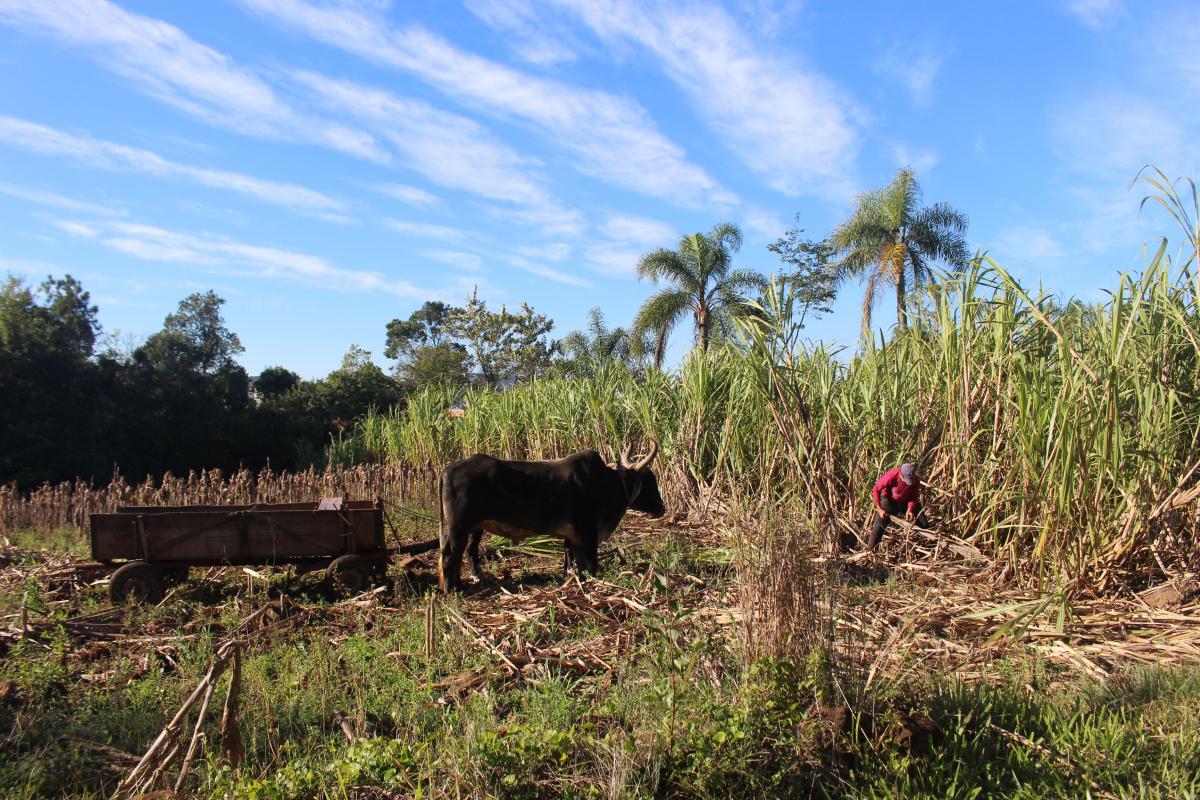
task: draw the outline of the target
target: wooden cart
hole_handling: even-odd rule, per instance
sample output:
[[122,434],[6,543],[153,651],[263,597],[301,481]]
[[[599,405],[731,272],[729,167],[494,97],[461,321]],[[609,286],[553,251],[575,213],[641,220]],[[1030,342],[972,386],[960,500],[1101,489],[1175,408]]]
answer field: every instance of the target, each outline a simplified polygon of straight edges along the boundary
[[119,507],[115,513],[90,515],[92,558],[107,565],[123,562],[111,577],[109,595],[115,604],[129,599],[152,600],[161,596],[166,585],[186,579],[190,567],[296,565],[302,572],[325,568],[328,581],[343,592],[358,593],[385,573],[391,552],[385,547],[383,500],[358,501],[328,498],[318,502],[278,504],[160,507]]

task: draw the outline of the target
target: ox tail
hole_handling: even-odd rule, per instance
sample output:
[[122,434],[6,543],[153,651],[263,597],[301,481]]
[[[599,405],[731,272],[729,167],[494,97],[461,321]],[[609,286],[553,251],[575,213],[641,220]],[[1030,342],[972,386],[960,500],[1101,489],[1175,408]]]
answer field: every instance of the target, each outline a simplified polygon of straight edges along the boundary
[[[437,486],[437,497],[439,516],[439,531],[438,542],[443,549],[446,541],[445,518],[445,504],[443,490],[444,470],[439,472]],[[446,586],[443,571],[443,560],[439,554],[437,571],[439,587],[445,592]]]

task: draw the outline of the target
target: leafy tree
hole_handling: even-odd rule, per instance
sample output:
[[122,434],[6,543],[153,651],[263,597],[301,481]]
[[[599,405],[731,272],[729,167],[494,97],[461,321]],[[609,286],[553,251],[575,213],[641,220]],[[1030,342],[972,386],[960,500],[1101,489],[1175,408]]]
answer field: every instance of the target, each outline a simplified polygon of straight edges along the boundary
[[860,195],[850,216],[833,231],[829,240],[838,258],[836,266],[840,278],[857,277],[867,281],[863,307],[863,330],[866,335],[870,330],[871,313],[880,286],[891,285],[896,289],[897,325],[901,330],[907,327],[906,294],[910,286],[919,287],[932,279],[931,262],[940,261],[959,268],[967,262],[968,251],[964,236],[968,223],[965,215],[944,203],[922,206],[922,195],[916,175],[911,168],[902,168],[887,187]]
[[647,336],[636,338],[622,327],[608,328],[601,310],[597,307],[590,309],[587,331],[572,331],[558,345],[563,356],[562,367],[565,374],[587,376],[595,375],[600,365],[607,363],[619,363],[634,371],[640,371],[642,358],[654,347]]
[[260,398],[266,400],[280,396],[292,390],[301,383],[301,378],[298,374],[281,366],[272,366],[264,369],[253,381],[253,387]]
[[96,368],[91,358],[100,328],[90,297],[77,280],[68,275],[61,279],[49,278],[34,289],[10,276],[0,289],[0,409],[0,482],[14,480],[24,486],[39,481],[69,478],[103,468],[102,459],[97,460],[96,431],[93,421],[96,408]]
[[227,328],[221,315],[221,307],[226,301],[211,290],[203,293],[193,293],[180,302],[178,310],[166,317],[162,330],[149,338],[143,348],[145,358],[163,363],[172,361],[203,374],[214,375],[237,368],[236,357],[244,351],[238,336]]
[[780,283],[790,288],[799,311],[798,327],[803,329],[806,318],[811,314],[814,319],[832,312],[832,304],[836,298],[839,281],[839,277],[832,264],[834,252],[832,245],[825,241],[816,241],[802,237],[804,230],[797,225],[786,232],[784,236],[768,246],[768,250],[778,255],[785,266],[784,272],[780,276]]
[[438,383],[464,384],[468,377],[468,354],[464,345],[451,340],[449,328],[453,307],[439,301],[427,301],[406,320],[392,320],[387,326],[385,357],[399,360],[396,369],[397,374],[408,387],[415,388]]
[[341,366],[329,374],[321,383],[320,390],[325,398],[325,409],[332,419],[346,423],[364,414],[371,407],[385,410],[399,403],[401,399],[400,389],[396,382],[371,360],[371,353],[353,344],[344,356]]
[[502,306],[499,312],[490,311],[474,291],[464,307],[451,309],[447,330],[450,335],[464,345],[481,377],[493,387],[507,380],[529,380],[542,374],[549,368],[559,345],[548,337],[555,323],[544,315],[536,314],[528,304],[522,303],[520,313],[514,314]]
[[669,331],[690,311],[695,325],[695,346],[705,352],[714,333],[725,335],[730,333],[730,318],[744,312],[742,304],[747,291],[766,289],[766,280],[759,274],[749,270],[732,270],[732,254],[740,249],[742,238],[741,229],[730,223],[717,224],[708,234],[695,233],[681,237],[676,251],[660,248],[643,256],[637,266],[638,275],[655,283],[662,281],[673,285],[649,297],[636,316],[633,329],[635,337],[649,331],[656,335],[654,361],[655,368],[661,368]]

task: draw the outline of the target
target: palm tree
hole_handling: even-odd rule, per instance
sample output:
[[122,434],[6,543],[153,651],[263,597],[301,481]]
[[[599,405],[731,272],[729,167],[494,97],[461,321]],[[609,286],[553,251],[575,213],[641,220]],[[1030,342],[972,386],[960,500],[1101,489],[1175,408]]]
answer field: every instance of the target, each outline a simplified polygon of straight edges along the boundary
[[673,285],[651,296],[638,312],[633,325],[634,337],[650,331],[655,337],[654,367],[661,369],[668,333],[690,309],[695,324],[695,346],[706,352],[715,330],[720,335],[729,334],[731,318],[740,313],[745,291],[753,289],[765,290],[766,282],[762,275],[750,270],[731,270],[732,254],[740,249],[742,238],[741,230],[733,223],[720,223],[707,234],[695,233],[681,237],[676,251],[660,248],[642,256],[637,266],[638,276],[656,282],[662,281]]
[[863,306],[863,329],[865,336],[870,330],[871,313],[880,285],[893,285],[896,291],[897,323],[902,330],[907,327],[906,294],[910,285],[916,289],[932,280],[930,262],[941,261],[956,267],[964,266],[968,257],[967,245],[963,236],[968,224],[964,214],[943,203],[926,207],[921,205],[922,194],[916,176],[911,168],[902,168],[887,187],[860,195],[850,216],[835,229],[829,239],[837,259],[835,266],[842,281],[851,276],[866,279],[866,290]]
[[561,340],[559,347],[564,356],[564,370],[569,374],[594,375],[603,364],[611,362],[622,364],[631,370],[638,371],[640,361],[649,348],[644,336],[636,338],[622,327],[610,328],[606,325],[601,308],[590,309],[588,331],[573,331]]

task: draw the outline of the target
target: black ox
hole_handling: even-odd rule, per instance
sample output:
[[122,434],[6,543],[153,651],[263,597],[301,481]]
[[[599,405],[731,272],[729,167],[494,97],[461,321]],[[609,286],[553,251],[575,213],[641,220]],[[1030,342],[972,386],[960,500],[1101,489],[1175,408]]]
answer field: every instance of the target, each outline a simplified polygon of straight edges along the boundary
[[442,472],[439,483],[441,532],[440,538],[439,585],[444,593],[459,589],[462,557],[465,550],[473,577],[482,578],[478,549],[484,532],[504,536],[516,542],[535,534],[548,534],[563,538],[565,550],[564,570],[574,563],[587,572],[598,570],[598,546],[614,532],[628,508],[661,518],[665,511],[654,472],[649,467],[659,448],[653,440],[650,453],[635,461],[631,459],[631,446],[624,447],[615,466],[609,466],[595,450],[579,452],[558,460],[536,461],[507,461],[480,454],[449,464]]

